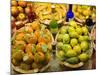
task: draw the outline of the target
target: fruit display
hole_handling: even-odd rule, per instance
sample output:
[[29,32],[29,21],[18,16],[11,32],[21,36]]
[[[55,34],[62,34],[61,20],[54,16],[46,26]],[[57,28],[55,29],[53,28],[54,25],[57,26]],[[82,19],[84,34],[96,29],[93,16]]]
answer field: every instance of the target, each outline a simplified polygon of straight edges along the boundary
[[52,45],[51,47],[53,39],[51,34],[48,29],[44,28],[46,27],[42,25],[40,25],[39,21],[35,20],[37,21],[33,21],[32,23],[28,23],[23,27],[17,30],[15,34],[13,35],[12,40],[12,62],[14,70],[19,71],[17,72],[24,73],[35,72],[35,71],[37,72],[42,68],[46,66],[50,61],[52,57]]
[[54,19],[59,23],[63,22],[65,19],[66,14],[67,10],[67,5],[65,4],[61,4],[47,3],[34,3],[34,7],[35,11],[39,18],[41,22],[45,24],[49,24],[52,19]]
[[85,5],[73,5],[73,10],[76,20],[77,18],[84,21],[86,19],[90,16],[93,18],[91,19],[95,19],[96,15],[96,10],[95,12],[96,8],[94,7],[93,7]]
[[[92,51],[94,46],[95,48],[96,34],[96,7],[94,6],[79,5],[67,4],[63,4],[46,2],[26,1],[21,0],[19,1],[15,0],[11,0],[11,63],[12,71],[15,73],[12,75],[20,73],[23,74],[31,73],[32,74],[38,72],[38,73],[43,72],[54,72],[72,70],[76,69],[78,70],[82,69],[84,70],[89,68],[87,67],[91,65],[84,66],[86,63],[91,64],[89,61],[91,60],[92,62]],[[92,21],[94,23],[89,23]],[[60,65],[64,65],[64,67],[63,67]],[[88,69],[92,69],[91,67]]]
[[88,30],[89,29],[85,26],[82,26],[78,25],[75,21],[71,20],[68,24],[67,26],[63,26],[59,31],[59,32],[56,37],[57,44],[56,47],[57,51],[56,51],[57,53],[56,54],[58,59],[62,62],[64,62],[67,67],[73,68],[77,68],[83,66],[86,61],[87,63],[90,58],[92,54],[91,44],[89,35]]

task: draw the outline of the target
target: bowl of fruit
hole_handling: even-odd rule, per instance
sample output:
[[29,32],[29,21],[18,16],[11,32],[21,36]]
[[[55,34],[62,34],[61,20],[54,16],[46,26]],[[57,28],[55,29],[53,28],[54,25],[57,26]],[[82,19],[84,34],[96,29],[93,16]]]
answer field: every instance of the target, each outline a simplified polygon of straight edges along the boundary
[[13,70],[18,72],[21,73],[28,73],[41,72],[45,70],[49,67],[49,62],[51,61],[52,57],[52,46],[53,38],[51,34],[48,29],[45,28],[45,26],[40,24],[39,21],[35,20],[37,21],[32,21],[34,22],[30,23],[25,24],[25,26],[19,29],[13,34],[12,39],[11,45],[12,47],[11,46],[12,50],[12,54],[11,58],[12,66]]
[[11,18],[12,26],[12,30],[16,28],[17,29],[18,29],[24,26],[25,24],[25,23],[34,21],[37,17],[36,14],[33,9],[34,9],[33,4],[32,2],[22,1],[12,0],[11,3]]
[[60,4],[48,3],[44,3],[40,2],[39,4],[39,2],[35,2],[34,5],[34,7],[36,15],[38,15],[39,18],[41,23],[48,25],[49,25],[50,21],[53,19],[54,19],[58,22],[56,23],[61,23],[65,20],[65,16],[67,11],[67,5],[65,4]]
[[57,58],[60,62],[60,64],[70,68],[78,68],[84,66],[85,63],[88,62],[91,57],[92,53],[91,41],[89,35],[88,28],[85,26],[83,26],[76,23],[78,22],[73,21],[72,19],[68,24],[67,26],[63,26],[59,31],[56,37],[56,54]]
[[83,5],[73,5],[72,11],[73,11],[76,21],[80,22],[82,22],[80,23],[85,22],[86,19],[91,16],[92,19],[95,20],[96,14],[96,10],[95,6],[91,6]]

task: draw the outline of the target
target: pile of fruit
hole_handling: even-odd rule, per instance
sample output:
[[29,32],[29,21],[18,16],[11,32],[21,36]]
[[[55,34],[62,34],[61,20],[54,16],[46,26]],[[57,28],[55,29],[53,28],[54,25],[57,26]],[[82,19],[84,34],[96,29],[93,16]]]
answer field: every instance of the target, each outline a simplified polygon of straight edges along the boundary
[[93,20],[96,16],[96,10],[95,12],[96,8],[94,7],[83,5],[73,5],[73,9],[72,9],[74,13],[74,16],[79,19],[82,20],[84,20],[90,16],[91,16]]
[[[39,21],[35,21],[31,23],[28,23],[23,27],[16,31],[17,32],[13,35],[12,40],[12,64],[16,67],[20,67],[19,68],[26,71],[34,69],[40,69],[47,65],[50,61],[52,57],[51,56],[52,48],[51,43],[52,45],[52,36],[48,29],[44,28],[46,27],[42,25],[40,25]],[[18,68],[14,69],[16,70]]]
[[[35,13],[33,9],[33,4],[30,2],[20,1],[12,0],[11,3],[11,15],[12,23],[15,23],[12,25],[12,28],[14,28],[14,24],[18,27],[18,29],[22,27],[22,25],[23,27],[26,22],[31,22],[35,19],[37,18]],[[17,23],[16,24],[16,22],[17,22]],[[24,22],[25,22],[25,23],[24,24]]]
[[78,25],[75,21],[70,21],[68,24],[68,26],[63,26],[60,30],[56,38],[57,43],[56,48],[57,46],[57,55],[58,59],[64,62],[64,61],[70,64],[74,64],[73,65],[77,64],[81,62],[87,62],[89,60],[90,56],[89,54],[90,50],[90,39],[88,34],[88,30],[86,26],[82,26]]
[[[11,3],[11,17],[12,35],[12,39],[11,43],[12,53],[11,60],[13,69],[18,72],[23,73],[24,73],[43,72],[47,67],[48,63],[50,65],[48,66],[53,65],[50,62],[52,58],[54,62],[55,60],[56,59],[52,57],[54,51],[55,52],[56,51],[56,57],[62,62],[68,63],[69,67],[74,68],[82,67],[77,64],[82,63],[88,62],[91,56],[91,54],[92,48],[90,51],[91,45],[91,40],[87,26],[82,23],[75,21],[77,19],[72,19],[68,22],[66,22],[66,16],[68,9],[68,3],[67,5],[65,4],[49,3],[35,2],[31,2],[12,0]],[[72,10],[74,14],[74,18],[77,18],[81,20],[85,20],[90,16],[93,18],[91,19],[95,19],[96,14],[95,9],[95,7],[91,6],[71,5],[73,6]],[[95,35],[95,29],[90,33],[94,35]],[[55,38],[55,42],[53,39]],[[55,36],[55,34],[56,35],[56,39]],[[39,70],[43,69],[42,70],[42,71]]]
[[66,12],[67,12],[67,8],[66,4],[60,4],[46,3],[34,3],[34,7],[36,15],[38,15],[39,18],[42,23],[49,24],[52,19],[54,19],[59,23],[60,23],[65,20]]

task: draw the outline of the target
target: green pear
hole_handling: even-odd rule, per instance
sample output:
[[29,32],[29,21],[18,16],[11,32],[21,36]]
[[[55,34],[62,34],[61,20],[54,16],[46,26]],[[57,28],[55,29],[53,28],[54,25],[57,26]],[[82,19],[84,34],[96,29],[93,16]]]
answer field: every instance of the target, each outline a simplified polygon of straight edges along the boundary
[[66,54],[67,57],[73,57],[77,56],[77,54],[74,50],[70,49],[72,50],[68,50]]
[[86,36],[83,36],[85,41],[89,41],[90,39],[88,35],[84,35]]
[[65,34],[67,32],[67,28],[66,27],[62,27],[60,31],[61,34]]
[[74,38],[72,39],[71,39],[70,43],[72,47],[73,47],[78,44],[78,40]]
[[77,27],[76,30],[76,31],[80,36],[82,34],[82,30],[81,27]]
[[81,42],[84,41],[84,36],[82,36],[80,35],[78,39],[80,43]]
[[77,54],[80,54],[81,53],[81,49],[80,45],[77,45],[73,47],[73,50],[76,51]]
[[57,41],[62,41],[63,39],[63,34],[58,34]]
[[72,49],[70,45],[71,44],[64,44],[62,48],[64,52],[66,52],[71,49]]
[[84,35],[87,35],[88,33],[88,29],[85,25],[85,27],[82,27],[82,31]]
[[82,50],[83,51],[87,51],[89,48],[89,43],[86,41],[82,41],[80,45]]
[[79,58],[77,57],[72,57],[68,59],[67,58],[67,62],[71,64],[77,64],[79,62]]
[[69,25],[68,30],[69,34],[70,32],[74,32],[75,30],[75,28],[70,26]]
[[85,62],[86,62],[89,58],[88,54],[84,53],[80,54],[79,57],[80,61]]
[[57,44],[57,48],[60,50],[62,50],[63,46],[63,43],[62,42],[58,42]]
[[69,43],[70,39],[69,34],[64,34],[63,37],[63,43]]
[[75,21],[71,20],[70,22],[69,20],[69,25],[73,27],[76,27],[77,25],[77,23]]
[[77,32],[75,31],[73,32],[71,32],[69,33],[70,37],[75,38],[77,38],[79,36]]
[[57,58],[61,60],[63,60],[65,53],[61,50],[57,52]]

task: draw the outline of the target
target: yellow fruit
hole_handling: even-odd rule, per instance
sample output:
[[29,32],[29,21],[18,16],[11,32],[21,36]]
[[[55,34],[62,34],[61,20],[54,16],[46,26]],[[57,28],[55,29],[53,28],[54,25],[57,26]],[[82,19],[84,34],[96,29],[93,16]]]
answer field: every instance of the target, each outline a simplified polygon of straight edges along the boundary
[[25,9],[25,13],[28,14],[30,14],[31,10],[29,7],[26,7]]
[[16,0],[12,0],[11,2],[12,6],[17,6],[17,1]]
[[16,40],[23,40],[24,36],[24,33],[18,33],[20,34],[16,35]]
[[20,20],[24,20],[26,17],[24,13],[19,13],[18,18]]
[[20,13],[23,13],[24,11],[22,7],[20,6],[17,7]]
[[18,1],[18,5],[22,7],[26,7],[27,3],[28,2],[22,1]]
[[19,12],[17,7],[16,6],[12,6],[11,9],[12,16],[13,15],[17,15],[18,13]]

